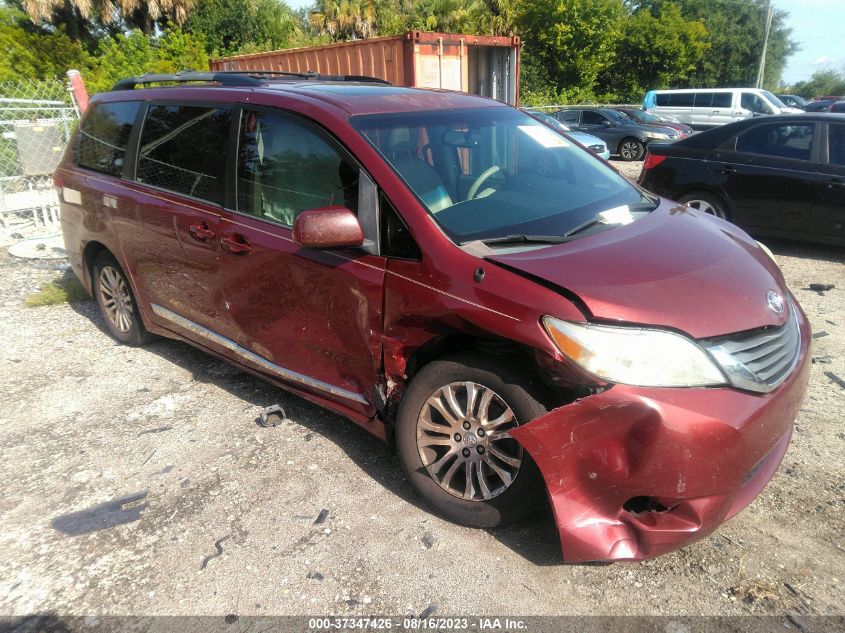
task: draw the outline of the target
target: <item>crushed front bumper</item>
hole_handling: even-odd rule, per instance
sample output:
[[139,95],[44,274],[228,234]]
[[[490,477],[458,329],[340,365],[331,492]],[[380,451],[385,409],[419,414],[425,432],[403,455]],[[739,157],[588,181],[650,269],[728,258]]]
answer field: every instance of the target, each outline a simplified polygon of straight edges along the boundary
[[802,343],[799,362],[789,379],[768,395],[754,395],[727,388],[711,389],[644,388],[620,385],[559,408],[510,432],[533,457],[544,477],[559,533],[566,562],[641,560],[669,552],[705,536],[750,503],[771,479],[785,455],[809,376],[809,327],[801,314]]

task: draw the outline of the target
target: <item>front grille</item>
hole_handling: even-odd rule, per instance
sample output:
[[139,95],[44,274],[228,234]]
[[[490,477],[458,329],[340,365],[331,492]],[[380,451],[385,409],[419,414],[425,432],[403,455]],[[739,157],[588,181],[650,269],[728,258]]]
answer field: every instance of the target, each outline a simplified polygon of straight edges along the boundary
[[789,305],[790,313],[788,321],[782,326],[773,328],[770,327],[704,341],[704,345],[721,366],[736,387],[761,392],[771,392],[790,375],[796,364],[800,349],[800,334],[795,306]]

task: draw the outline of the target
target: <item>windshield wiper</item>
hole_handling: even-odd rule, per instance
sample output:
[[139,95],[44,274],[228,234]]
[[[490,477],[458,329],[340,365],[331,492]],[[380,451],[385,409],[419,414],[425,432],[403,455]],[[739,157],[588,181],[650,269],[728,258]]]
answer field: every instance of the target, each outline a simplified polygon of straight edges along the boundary
[[[617,226],[619,222],[611,222],[597,214],[592,218],[572,228],[561,235],[540,235],[514,234],[482,240],[485,245],[516,244],[522,243],[551,244],[561,244],[577,239],[578,234],[597,225],[603,225],[608,227]],[[627,205],[629,212],[648,212],[657,207],[657,203],[652,201]]]
[[485,245],[499,244],[532,243],[540,243],[551,244],[564,243],[570,240],[565,236],[539,235],[527,235],[516,234],[481,240]]

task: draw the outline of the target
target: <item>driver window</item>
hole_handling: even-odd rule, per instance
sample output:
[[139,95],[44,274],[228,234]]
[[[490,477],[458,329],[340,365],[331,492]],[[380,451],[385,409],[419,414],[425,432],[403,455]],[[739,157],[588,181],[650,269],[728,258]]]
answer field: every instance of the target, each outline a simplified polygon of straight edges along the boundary
[[743,92],[741,96],[741,107],[752,112],[762,114],[768,114],[772,112],[771,109],[765,101],[760,96],[753,93],[749,93]]
[[237,199],[238,211],[290,227],[298,215],[305,210],[333,205],[344,206],[357,213],[358,181],[358,168],[341,152],[336,143],[317,127],[294,115],[244,110],[241,123],[238,159]]

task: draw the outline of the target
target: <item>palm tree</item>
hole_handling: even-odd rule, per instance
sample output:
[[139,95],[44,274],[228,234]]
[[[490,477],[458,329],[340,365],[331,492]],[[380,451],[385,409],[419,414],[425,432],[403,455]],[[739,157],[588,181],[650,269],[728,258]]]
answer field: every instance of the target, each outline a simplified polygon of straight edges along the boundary
[[322,34],[327,34],[334,41],[364,39],[375,35],[376,12],[374,0],[318,0],[316,11],[311,12],[309,17],[312,28]]
[[159,22],[182,25],[197,0],[22,0],[23,8],[33,22],[38,23],[45,22],[53,24],[64,23],[68,25],[69,34],[74,40],[79,38],[80,26],[88,22],[97,22],[103,25],[109,25],[122,20],[127,26],[140,28],[147,35],[152,33],[154,23]]

